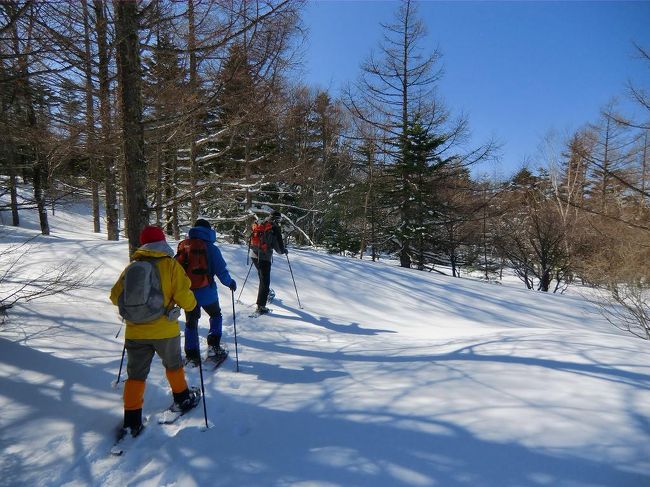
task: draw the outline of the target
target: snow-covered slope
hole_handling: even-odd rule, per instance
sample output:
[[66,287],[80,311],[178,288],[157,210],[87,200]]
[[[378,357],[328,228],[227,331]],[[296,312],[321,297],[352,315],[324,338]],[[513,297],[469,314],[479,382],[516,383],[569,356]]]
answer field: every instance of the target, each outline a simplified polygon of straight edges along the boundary
[[[592,305],[578,297],[553,295],[402,269],[388,263],[372,263],[295,249],[289,254],[303,309],[299,308],[286,259],[278,255],[273,267],[272,285],[277,295],[272,316],[249,318],[258,283],[253,271],[236,308],[240,371],[236,373],[231,293],[224,287],[219,288],[230,358],[216,374],[204,371],[209,429],[205,430],[202,407],[170,427],[152,423],[121,458],[109,455],[113,434],[122,417],[121,386],[112,388],[120,363],[122,344],[117,313],[108,300],[108,291],[128,259],[126,242],[108,242],[90,232],[91,224],[83,205],[58,211],[51,221],[53,233],[29,253],[30,270],[70,257],[87,269],[96,269],[92,288],[16,307],[0,332],[0,485],[303,486],[650,486],[650,349],[647,343],[623,334],[603,320]],[[155,359],[146,389],[145,414],[153,415],[172,401],[161,364]],[[240,288],[248,270],[245,247],[219,245]],[[23,229],[2,228],[0,249],[36,231],[33,220]],[[187,371],[190,383],[199,384],[198,369]],[[208,321],[202,317],[201,333],[204,338]]]

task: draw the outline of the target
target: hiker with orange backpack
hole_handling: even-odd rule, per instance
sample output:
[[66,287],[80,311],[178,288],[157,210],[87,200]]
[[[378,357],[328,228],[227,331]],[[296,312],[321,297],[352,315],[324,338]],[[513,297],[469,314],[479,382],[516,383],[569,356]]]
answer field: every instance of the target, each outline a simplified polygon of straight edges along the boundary
[[199,366],[200,356],[198,326],[202,308],[208,313],[210,326],[207,338],[208,346],[208,358],[220,364],[227,356],[227,352],[221,345],[223,319],[219,303],[217,287],[214,276],[218,278],[220,282],[234,292],[237,286],[235,281],[229,274],[226,263],[220,251],[216,245],[216,232],[205,219],[198,219],[188,233],[188,238],[179,243],[175,258],[184,268],[191,281],[191,288],[198,304],[195,309],[190,312],[186,312],[185,337],[184,349],[186,357],[186,365]]
[[258,296],[256,302],[257,306],[255,314],[264,314],[270,311],[266,306],[269,297],[272,259],[274,250],[281,254],[289,254],[285,246],[283,241],[281,229],[279,224],[282,216],[279,211],[273,211],[267,218],[260,222],[253,224],[249,243],[249,255],[258,272],[259,280]]

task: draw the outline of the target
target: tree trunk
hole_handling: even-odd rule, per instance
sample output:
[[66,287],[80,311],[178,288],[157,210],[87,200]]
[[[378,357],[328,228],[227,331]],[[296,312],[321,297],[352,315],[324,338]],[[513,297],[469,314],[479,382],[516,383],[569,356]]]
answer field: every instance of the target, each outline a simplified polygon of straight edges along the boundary
[[17,186],[17,178],[15,168],[15,159],[16,157],[15,148],[12,148],[9,157],[9,185],[11,206],[12,220],[12,225],[16,227],[20,225],[20,221],[18,209]]
[[172,207],[172,215],[173,235],[175,240],[180,240],[180,230],[178,204],[177,200],[178,196],[178,186],[179,182],[178,169],[178,164],[177,153],[176,151],[173,158],[172,183],[172,191],[173,199],[174,203]]
[[155,194],[155,201],[156,225],[161,226],[163,225],[163,202],[162,197],[164,188],[163,185],[163,167],[164,167],[162,151],[160,144],[156,142],[155,157],[155,165],[156,163],[155,171],[156,175]]
[[[12,217],[12,225],[18,227],[20,223],[17,192],[18,178],[16,167],[18,156],[16,135],[13,131],[8,134],[4,145],[6,150],[9,180],[10,201]],[[20,49],[20,44],[18,36],[17,24],[15,21],[11,28],[10,33],[12,39],[13,49],[16,59],[19,59]],[[4,96],[0,98],[3,102],[1,107],[3,116],[2,123],[8,123],[9,119],[4,116],[11,102],[7,102],[5,106]],[[8,5],[4,8],[13,16],[17,13],[14,11],[15,5]],[[0,68],[3,78],[6,74],[4,61],[0,61]],[[16,97],[19,90],[19,83],[14,83],[13,96]],[[10,86],[3,86],[3,89],[8,90]]]
[[366,244],[366,235],[368,224],[367,222],[369,210],[369,200],[371,189],[371,183],[369,183],[369,187],[366,193],[364,203],[363,225],[362,229],[360,247],[360,259],[363,260]]
[[644,137],[644,141],[642,153],[641,158],[641,176],[640,187],[641,191],[640,200],[640,212],[645,208],[648,203],[644,194],[647,190],[648,168],[648,146],[649,148],[648,134],[650,130],[645,130]]
[[[25,48],[27,54],[24,53],[19,59],[19,69],[22,79],[21,81],[22,89],[20,93],[24,100],[24,106],[26,113],[27,126],[31,140],[31,145],[33,161],[33,186],[34,198],[37,206],[41,231],[44,236],[50,234],[44,191],[47,186],[47,171],[40,153],[36,115],[33,104],[32,88],[30,83],[29,70],[29,55],[31,40],[29,40]],[[14,46],[16,54],[20,54],[20,47],[17,36],[14,40]],[[35,15],[31,10],[30,15]]]
[[36,149],[34,168],[33,182],[34,188],[34,196],[37,206],[41,231],[42,235],[50,235],[50,231],[47,213],[46,203],[45,201],[44,190],[47,185],[46,182],[46,171],[45,171],[42,163],[42,159]]
[[370,221],[371,229],[370,233],[371,243],[372,261],[374,262],[379,259],[376,250],[376,226],[375,217],[376,213],[375,208],[375,201],[376,195],[373,193],[371,193],[370,210]]
[[93,94],[94,90],[92,78],[91,53],[90,43],[88,7],[87,0],[82,1],[84,32],[84,56],[85,94],[86,142],[86,151],[89,159],[90,169],[93,221],[95,233],[100,233],[101,229],[99,193],[99,173],[97,165],[96,152],[96,140],[94,126],[95,115],[94,110]]
[[609,186],[609,159],[610,129],[610,119],[611,118],[607,117],[606,127],[606,131],[604,143],[604,159],[602,163],[602,175],[600,193],[601,191],[601,211],[604,215],[607,210],[607,193]]
[[460,277],[457,262],[457,254],[456,250],[457,248],[457,244],[455,240],[455,228],[453,223],[450,223],[448,227],[448,241],[449,249],[448,254],[452,270],[452,277]]
[[[406,160],[406,145],[408,126],[409,78],[408,64],[409,54],[409,39],[408,32],[410,8],[410,3],[407,1],[405,7],[406,11],[404,19],[402,64],[402,111],[401,118],[402,140],[400,148],[400,155],[403,164]],[[400,263],[401,267],[410,268],[411,264],[410,252],[411,244],[410,239],[404,235],[402,242],[402,248],[400,252]],[[401,218],[403,226],[409,221],[410,213],[406,208],[409,200],[409,196],[407,187],[408,183],[405,176],[402,182],[404,186],[405,196],[405,204],[401,212]]]
[[410,268],[411,266],[411,259],[409,253],[409,243],[404,243],[402,244],[402,248],[400,251],[400,266],[406,268]]
[[125,192],[128,196],[126,212],[128,224],[127,232],[130,251],[133,252],[139,245],[139,234],[142,228],[148,224],[148,212],[146,194],[146,162],[144,156],[144,133],[142,121],[141,80],[141,72],[139,48],[137,3],[114,0],[117,52],[119,70],[118,77],[120,85],[120,101],[125,168]]
[[98,73],[99,79],[99,92],[102,150],[105,191],[105,204],[107,235],[108,240],[119,241],[119,223],[115,168],[115,159],[111,137],[110,92],[109,69],[109,56],[107,46],[107,23],[105,13],[105,5],[103,0],[93,0],[96,17],[96,25],[98,49],[99,67]]
[[100,210],[99,187],[98,177],[96,167],[95,168],[96,162],[94,158],[90,161],[91,167],[91,187],[92,201],[93,223],[94,233],[101,233],[101,219]]
[[487,282],[489,279],[488,261],[487,240],[487,203],[486,192],[484,189],[483,194],[483,213],[482,230],[483,250],[484,268],[485,278]]
[[[363,222],[363,226],[360,249],[360,259],[363,259],[363,257],[366,245],[366,236],[369,211],[372,215],[372,211],[370,207],[371,203],[371,196],[373,189],[373,168],[374,166],[373,161],[374,157],[370,150],[367,156],[368,168],[368,189],[365,196]],[[374,250],[373,252],[373,262],[374,260]],[[371,245],[374,243],[371,239]]]
[[164,217],[166,233],[169,235],[175,235],[175,231],[173,222],[176,211],[177,205],[176,199],[177,193],[175,184],[176,176],[175,166],[173,154],[176,150],[171,146],[167,146],[162,152],[163,162],[164,168],[162,181],[164,192],[165,201],[167,202],[164,209]]
[[128,195],[126,189],[126,174],[123,150],[123,147],[120,154],[118,161],[118,178],[120,182],[121,191],[119,195],[121,201],[123,218],[124,223],[123,227],[128,240],[129,216],[127,211],[128,205]]
[[[199,212],[199,202],[197,194],[198,181],[199,177],[199,168],[196,159],[196,142],[195,144],[196,120],[193,114],[189,123],[190,131],[190,184],[191,198],[190,219],[192,223],[198,218]],[[189,60],[189,85],[192,95],[196,95],[198,77],[197,72],[196,45],[196,39],[194,9],[194,0],[188,0],[188,38]],[[194,96],[191,101],[195,102]]]
[[540,280],[539,289],[540,290],[544,292],[548,292],[552,280],[550,270],[546,269],[542,272],[542,276]]

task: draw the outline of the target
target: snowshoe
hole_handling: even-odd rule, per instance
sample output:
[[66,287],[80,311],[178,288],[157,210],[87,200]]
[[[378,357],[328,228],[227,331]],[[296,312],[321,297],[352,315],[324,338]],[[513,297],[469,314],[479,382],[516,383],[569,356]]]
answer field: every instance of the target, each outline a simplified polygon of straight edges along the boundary
[[[191,387],[184,393],[174,394],[175,398],[175,402],[168,408],[160,413],[157,418],[159,424],[172,424],[182,416],[197,406],[201,399],[201,390],[197,387]],[[181,398],[177,396],[185,396]]]
[[259,317],[260,315],[267,314],[271,313],[271,309],[265,306],[258,306],[254,312],[250,315],[249,316],[253,318]]
[[118,428],[115,441],[110,451],[111,455],[120,456],[128,449],[132,441],[142,433],[145,428],[144,423],[137,426],[127,427],[122,427]]
[[210,359],[220,358],[220,357],[228,355],[228,351],[219,345],[215,345],[217,346],[212,346],[208,347],[208,351],[207,358]]
[[144,424],[139,424],[141,425],[130,427],[123,427],[119,429],[117,436],[117,440],[118,442],[128,435],[134,438],[138,436],[144,430]]
[[228,357],[228,351],[220,346],[213,347],[209,347],[208,352],[207,358],[206,360],[210,362],[214,365],[214,369],[218,368]]
[[201,390],[197,387],[192,387],[188,389],[187,397],[185,397],[182,401],[178,402],[174,402],[172,406],[173,409],[184,414],[190,410],[197,406],[201,399]]
[[186,351],[186,356],[184,361],[184,365],[187,367],[194,368],[199,367],[200,360],[200,356],[198,351]]

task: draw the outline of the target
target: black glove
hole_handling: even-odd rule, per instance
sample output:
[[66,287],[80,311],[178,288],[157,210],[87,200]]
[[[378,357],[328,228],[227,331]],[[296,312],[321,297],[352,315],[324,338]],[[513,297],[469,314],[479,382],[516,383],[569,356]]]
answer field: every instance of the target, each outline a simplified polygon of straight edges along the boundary
[[233,278],[230,283],[228,287],[234,292],[235,290],[236,292],[237,286],[236,282]]
[[287,248],[285,248],[283,252],[283,254],[287,255],[289,253]]

